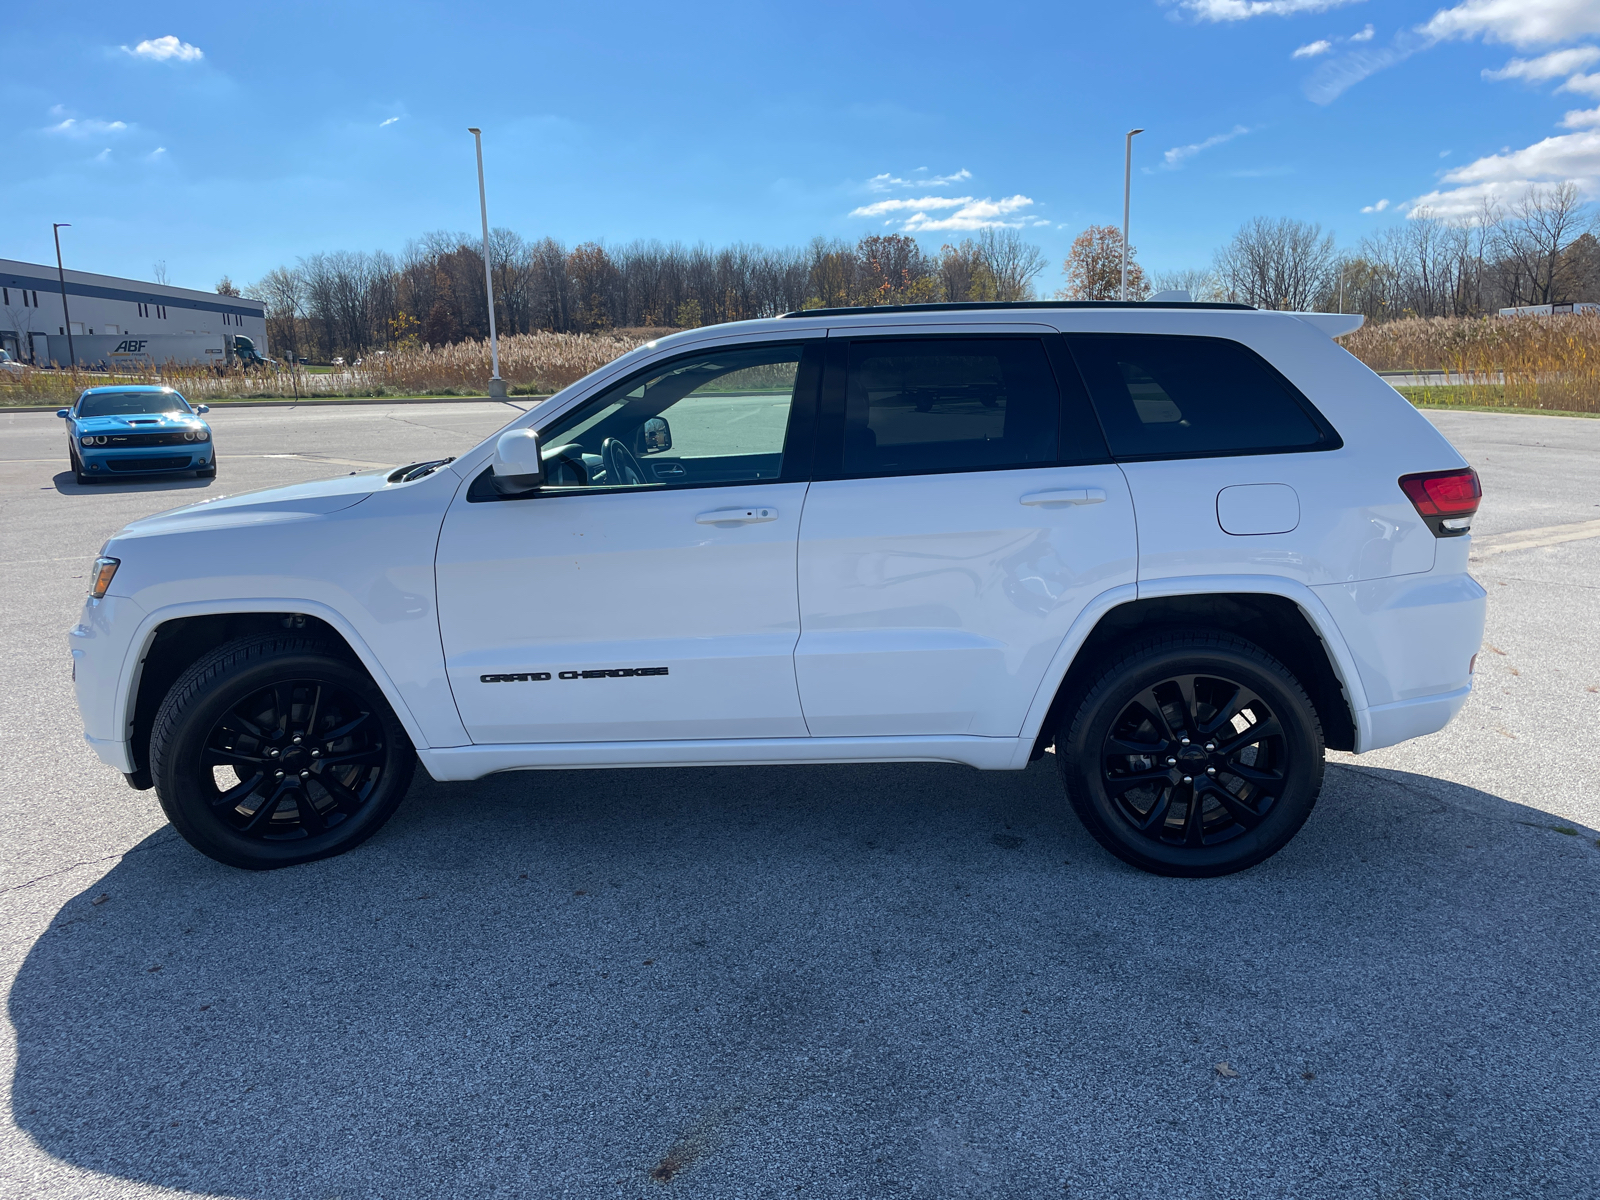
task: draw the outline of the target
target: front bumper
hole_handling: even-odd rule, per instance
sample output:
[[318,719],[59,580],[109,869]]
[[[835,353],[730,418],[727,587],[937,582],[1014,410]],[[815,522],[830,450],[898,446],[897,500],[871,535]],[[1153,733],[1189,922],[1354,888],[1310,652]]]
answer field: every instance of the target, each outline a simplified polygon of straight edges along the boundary
[[210,468],[216,461],[212,442],[196,444],[163,445],[103,450],[78,446],[77,453],[84,471],[91,476],[110,477],[177,472]]
[[87,599],[78,624],[68,632],[74,693],[84,725],[85,740],[103,762],[125,773],[134,770],[130,748],[132,712],[126,701],[132,682],[126,678],[128,671],[138,669],[138,657],[130,653],[132,640],[144,617],[144,611],[130,599],[109,595],[99,600]]

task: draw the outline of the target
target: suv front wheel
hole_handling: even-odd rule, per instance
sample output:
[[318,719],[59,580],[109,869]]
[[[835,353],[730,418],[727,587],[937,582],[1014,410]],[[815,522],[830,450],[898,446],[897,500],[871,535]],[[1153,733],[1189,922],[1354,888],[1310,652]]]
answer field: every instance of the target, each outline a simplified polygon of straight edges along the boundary
[[1057,759],[1072,806],[1092,836],[1117,857],[1142,869],[1163,875],[1203,877],[1233,873],[1259,863],[1284,847],[1307,819],[1320,790],[1324,764],[1323,736],[1317,714],[1301,685],[1283,665],[1248,641],[1222,634],[1176,634],[1155,638],[1132,649],[1095,679],[1057,735]]
[[364,671],[320,639],[291,634],[243,638],[222,646],[190,668],[171,689],[157,713],[151,738],[150,768],[158,798],[171,823],[197,849],[220,862],[248,869],[273,869],[340,854],[374,834],[395,811],[408,788],[416,760],[411,743],[384,696]]

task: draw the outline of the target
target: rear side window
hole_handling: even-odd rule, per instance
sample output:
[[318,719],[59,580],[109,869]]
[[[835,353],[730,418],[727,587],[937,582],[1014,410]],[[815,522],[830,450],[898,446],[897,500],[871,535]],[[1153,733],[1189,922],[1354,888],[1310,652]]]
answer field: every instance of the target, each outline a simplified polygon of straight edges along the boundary
[[1119,458],[1210,456],[1337,449],[1343,442],[1305,397],[1254,351],[1237,342],[1220,338],[1153,335],[1073,335],[1067,339],[1100,417],[1113,455]]
[[1056,462],[1060,396],[1042,342],[1032,338],[925,338],[850,342],[845,404],[844,473],[850,475],[947,472],[1024,466]]

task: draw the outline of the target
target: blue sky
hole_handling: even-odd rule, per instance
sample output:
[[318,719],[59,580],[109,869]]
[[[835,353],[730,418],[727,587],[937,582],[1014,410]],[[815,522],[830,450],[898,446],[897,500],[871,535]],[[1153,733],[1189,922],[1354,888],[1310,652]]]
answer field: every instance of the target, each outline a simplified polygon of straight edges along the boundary
[[484,127],[491,223],[566,240],[802,243],[812,237],[909,230],[930,250],[988,222],[1018,226],[1051,257],[1043,288],[1060,286],[1059,259],[1085,224],[1120,222],[1123,132],[1136,125],[1133,242],[1150,270],[1200,266],[1241,222],[1258,214],[1318,221],[1349,246],[1423,202],[1444,213],[1470,211],[1484,194],[1510,199],[1530,182],[1575,179],[1589,196],[1600,190],[1600,0],[1108,0],[1032,4],[858,3],[543,4],[106,4],[83,0],[70,6],[25,6],[8,19],[0,94],[0,257],[52,261],[51,221],[72,221],[63,238],[69,267],[144,277],[163,259],[174,284],[209,288],[223,272],[244,284],[278,264],[321,249],[392,249],[428,229],[474,230],[478,205],[469,124]]

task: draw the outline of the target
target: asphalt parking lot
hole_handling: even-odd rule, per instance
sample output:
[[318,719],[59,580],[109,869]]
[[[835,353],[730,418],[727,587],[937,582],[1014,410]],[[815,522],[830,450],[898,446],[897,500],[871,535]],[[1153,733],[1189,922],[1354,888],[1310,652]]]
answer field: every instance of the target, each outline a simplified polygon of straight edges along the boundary
[[7,991],[0,1196],[475,1197],[1575,1197],[1596,1195],[1600,1110],[1600,536],[1600,451],[1600,421],[1458,413],[1435,417],[1485,479],[1473,569],[1491,595],[1476,694],[1442,734],[1367,756],[1334,755],[1319,808],[1289,848],[1249,873],[1211,881],[1154,879],[1101,852],[1065,809],[1050,757],[1022,774],[933,765],[528,773],[444,786],[421,777],[393,822],[352,855],[288,871],[248,875],[203,859],[166,827],[152,793],[134,793],[82,745],[64,645],[99,544],[126,520],[209,495],[462,451],[516,414],[501,404],[214,411],[219,478],[77,487],[68,472],[60,423],[48,414],[0,413],[0,615],[5,686],[0,692],[0,953]]

